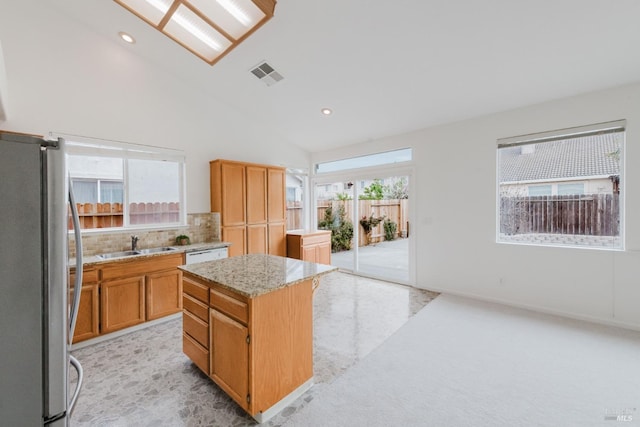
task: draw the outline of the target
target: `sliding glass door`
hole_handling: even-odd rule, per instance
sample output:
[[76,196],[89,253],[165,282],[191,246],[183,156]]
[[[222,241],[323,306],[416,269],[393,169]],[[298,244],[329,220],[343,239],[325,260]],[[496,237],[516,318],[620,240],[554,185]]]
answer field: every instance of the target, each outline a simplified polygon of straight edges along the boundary
[[376,174],[359,175],[353,174],[346,179],[317,182],[315,186],[315,194],[318,228],[332,230],[332,264],[346,271],[400,283],[411,284],[413,280],[410,273],[409,216],[410,202],[409,195],[410,173],[380,173]]

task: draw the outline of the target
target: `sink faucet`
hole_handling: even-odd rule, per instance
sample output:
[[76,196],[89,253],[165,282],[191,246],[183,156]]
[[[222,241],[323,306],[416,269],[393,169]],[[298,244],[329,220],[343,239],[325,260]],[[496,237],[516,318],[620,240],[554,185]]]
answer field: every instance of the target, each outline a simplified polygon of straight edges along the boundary
[[137,250],[137,245],[139,238],[138,236],[132,235],[131,238],[131,250],[133,251]]

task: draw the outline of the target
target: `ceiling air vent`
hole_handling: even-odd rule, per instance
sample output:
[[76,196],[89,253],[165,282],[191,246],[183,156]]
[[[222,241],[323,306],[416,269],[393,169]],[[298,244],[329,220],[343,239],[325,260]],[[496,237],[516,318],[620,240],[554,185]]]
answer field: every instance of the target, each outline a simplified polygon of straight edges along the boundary
[[264,61],[257,66],[251,69],[251,73],[255,75],[259,79],[264,82],[268,86],[270,86],[284,79],[284,77],[273,68],[273,67]]

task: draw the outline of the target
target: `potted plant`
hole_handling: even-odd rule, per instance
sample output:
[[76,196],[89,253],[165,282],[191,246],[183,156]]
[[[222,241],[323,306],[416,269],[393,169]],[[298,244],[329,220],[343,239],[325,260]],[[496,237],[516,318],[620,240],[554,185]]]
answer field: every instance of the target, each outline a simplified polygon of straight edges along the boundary
[[369,217],[363,216],[360,223],[365,233],[366,239],[366,246],[370,243],[371,234],[373,230],[385,217],[384,215],[379,217],[374,217],[373,212]]
[[190,245],[190,239],[187,235],[181,234],[182,235],[178,235],[175,239],[175,243],[178,245],[184,246],[185,245]]

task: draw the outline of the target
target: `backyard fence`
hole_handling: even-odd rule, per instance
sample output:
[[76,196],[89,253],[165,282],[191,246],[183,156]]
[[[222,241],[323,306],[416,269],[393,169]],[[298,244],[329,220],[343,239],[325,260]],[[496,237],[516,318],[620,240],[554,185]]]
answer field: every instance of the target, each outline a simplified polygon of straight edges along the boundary
[[500,232],[507,235],[528,234],[565,234],[595,236],[619,236],[619,194],[591,194],[585,195],[519,197],[500,197]]
[[[360,227],[358,246],[364,246],[370,243],[375,243],[384,240],[385,232],[384,234],[383,222],[372,228],[371,236],[369,242],[359,221],[364,216],[369,217],[372,215],[375,217],[382,217],[397,224],[397,228],[396,237],[407,237],[409,232],[408,227],[408,215],[409,199],[389,199],[387,200],[358,200],[358,206],[359,218],[355,226]],[[338,200],[317,200],[317,213],[318,223],[324,219],[325,211],[329,206],[336,212],[339,205],[345,206],[345,218],[351,218],[354,207],[354,200],[348,200],[344,201]]]
[[[81,229],[107,228],[123,226],[123,205],[119,203],[76,203],[78,211]],[[147,224],[170,223],[179,221],[179,204],[176,202],[157,202],[153,203],[131,203],[129,206],[129,220],[130,224]],[[69,229],[73,228],[71,221],[69,221]]]

